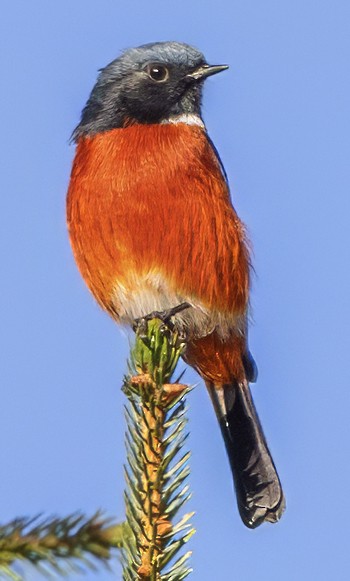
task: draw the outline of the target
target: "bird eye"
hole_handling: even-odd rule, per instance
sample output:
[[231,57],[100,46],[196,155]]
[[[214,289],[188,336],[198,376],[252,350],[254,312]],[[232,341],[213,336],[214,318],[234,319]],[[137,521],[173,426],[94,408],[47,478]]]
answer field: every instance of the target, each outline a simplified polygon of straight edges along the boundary
[[157,82],[163,82],[167,80],[169,76],[169,72],[167,68],[165,66],[161,65],[149,65],[147,68],[147,72],[151,79]]

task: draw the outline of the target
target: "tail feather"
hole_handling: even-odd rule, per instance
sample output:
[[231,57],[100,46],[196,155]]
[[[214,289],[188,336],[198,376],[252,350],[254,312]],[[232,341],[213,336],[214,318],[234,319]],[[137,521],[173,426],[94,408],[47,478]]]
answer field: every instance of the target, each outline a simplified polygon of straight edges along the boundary
[[285,507],[285,503],[281,484],[273,461],[253,402],[248,383],[244,382],[235,384],[219,386],[207,382],[207,386],[218,417],[233,475],[237,497],[239,511],[244,524],[250,528],[254,528],[266,521],[275,522],[280,518]]

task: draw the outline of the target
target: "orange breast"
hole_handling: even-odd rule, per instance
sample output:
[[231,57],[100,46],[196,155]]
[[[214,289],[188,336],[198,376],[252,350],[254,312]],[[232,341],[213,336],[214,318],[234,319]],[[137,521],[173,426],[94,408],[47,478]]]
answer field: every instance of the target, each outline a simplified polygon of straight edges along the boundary
[[184,124],[136,125],[81,139],[78,143],[67,200],[67,212],[70,237],[77,264],[87,284],[100,304],[118,318],[118,307],[113,299],[116,282],[127,289],[130,280],[155,272],[163,275],[168,285],[181,295],[198,299],[205,307],[219,312],[241,314],[247,309],[249,282],[249,258],[242,225],[230,203],[228,190],[216,157],[202,129]]

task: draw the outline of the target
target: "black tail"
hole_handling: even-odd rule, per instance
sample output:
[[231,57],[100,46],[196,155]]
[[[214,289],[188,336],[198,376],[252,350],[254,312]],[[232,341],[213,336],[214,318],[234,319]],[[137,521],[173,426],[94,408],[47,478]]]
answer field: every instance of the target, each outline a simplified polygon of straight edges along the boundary
[[275,522],[281,517],[285,504],[283,493],[278,475],[266,442],[247,382],[232,385],[216,386],[208,382],[207,386],[219,420],[234,479],[239,511],[244,524],[250,528],[254,528],[266,521]]

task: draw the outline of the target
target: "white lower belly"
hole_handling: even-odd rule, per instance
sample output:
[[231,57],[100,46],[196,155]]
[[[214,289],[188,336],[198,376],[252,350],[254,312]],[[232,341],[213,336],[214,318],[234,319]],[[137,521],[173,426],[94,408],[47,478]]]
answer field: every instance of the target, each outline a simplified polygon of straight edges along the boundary
[[224,337],[234,331],[239,333],[244,327],[242,318],[235,315],[228,315],[218,311],[211,311],[202,304],[197,298],[174,292],[163,276],[156,274],[148,274],[141,277],[133,275],[129,275],[126,286],[118,282],[115,285],[113,303],[121,324],[132,325],[136,319],[141,318],[155,311],[166,311],[184,302],[190,303],[191,307],[176,315],[176,323],[179,329],[192,337],[202,337],[209,334],[215,329]]

